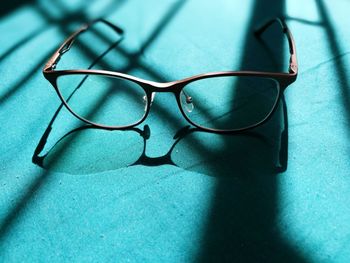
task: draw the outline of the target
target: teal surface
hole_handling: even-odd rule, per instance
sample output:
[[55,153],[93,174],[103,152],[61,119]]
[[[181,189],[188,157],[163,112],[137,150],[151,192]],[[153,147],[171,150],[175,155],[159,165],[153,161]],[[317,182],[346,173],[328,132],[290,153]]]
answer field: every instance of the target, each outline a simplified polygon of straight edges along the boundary
[[[0,10],[0,133],[2,137],[0,151],[0,262],[338,262],[350,262],[350,128],[350,37],[349,18],[350,2],[346,0],[325,0],[303,1],[299,0],[253,1],[223,0],[213,1],[191,0],[144,1],[140,0],[58,1],[5,1]],[[285,91],[285,103],[281,102],[273,118],[265,125],[248,133],[232,136],[210,134],[186,128],[188,124],[181,115],[173,96],[164,93],[156,95],[149,117],[134,131],[107,131],[95,129],[76,129],[83,125],[62,108],[57,94],[41,74],[42,66],[62,41],[81,24],[102,16],[124,29],[125,36],[103,59],[95,68],[117,70],[153,81],[166,82],[212,71],[233,70],[287,70],[288,52],[285,40],[272,29],[260,43],[252,34],[252,29],[262,21],[277,16],[285,16],[295,38],[299,61],[299,78]],[[87,67],[115,41],[110,33],[97,28],[85,41],[81,41],[65,55],[60,67]]]

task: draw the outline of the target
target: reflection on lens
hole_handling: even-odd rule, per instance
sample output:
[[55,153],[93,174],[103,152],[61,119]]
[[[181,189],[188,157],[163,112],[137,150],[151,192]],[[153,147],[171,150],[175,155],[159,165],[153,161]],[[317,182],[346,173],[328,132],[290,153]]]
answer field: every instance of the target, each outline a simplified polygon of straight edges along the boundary
[[57,81],[59,91],[66,102],[73,112],[82,118],[96,124],[115,127],[121,127],[133,125],[142,119],[146,113],[147,105],[147,97],[144,89],[134,82],[119,78],[97,75],[72,74],[60,76]]
[[181,98],[181,105],[185,114],[193,123],[206,128],[221,130],[233,130],[245,128],[256,124],[264,120],[272,111],[277,101],[279,94],[279,85],[277,81],[269,78],[255,77],[230,76],[226,77],[218,77],[199,80],[191,83],[184,87],[183,92],[180,94]]

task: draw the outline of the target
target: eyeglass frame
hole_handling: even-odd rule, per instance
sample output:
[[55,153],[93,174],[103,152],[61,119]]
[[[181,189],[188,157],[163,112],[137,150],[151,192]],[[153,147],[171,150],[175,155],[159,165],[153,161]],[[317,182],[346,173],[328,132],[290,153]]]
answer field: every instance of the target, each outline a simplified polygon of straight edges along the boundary
[[[86,31],[97,22],[101,22],[112,28],[118,34],[123,35],[123,30],[117,26],[104,19],[97,19],[88,24],[84,25],[68,37],[46,63],[42,72],[45,78],[49,81],[56,91],[62,103],[69,111],[69,112],[82,121],[98,128],[109,130],[124,130],[132,128],[142,123],[148,117],[153,99],[153,93],[158,92],[170,92],[174,94],[181,113],[188,122],[199,129],[204,131],[221,134],[233,134],[249,130],[264,124],[271,118],[275,111],[285,89],[297,79],[298,71],[298,66],[295,43],[291,32],[283,19],[279,18],[274,18],[261,25],[254,33],[258,38],[268,28],[276,22],[280,25],[288,41],[290,57],[288,73],[284,72],[248,71],[229,71],[211,72],[197,75],[180,80],[165,83],[150,81],[120,72],[115,71],[86,69],[66,70],[55,70],[57,64],[63,54],[69,51],[77,36]],[[181,104],[181,92],[185,86],[192,82],[204,79],[220,77],[228,77],[231,76],[243,76],[269,78],[277,81],[279,85],[277,97],[274,105],[269,114],[261,121],[249,126],[243,128],[228,130],[222,130],[204,127],[193,122],[186,114]],[[118,78],[130,81],[136,83],[145,91],[147,98],[146,110],[144,116],[138,121],[130,125],[124,126],[108,126],[92,122],[80,116],[73,111],[63,97],[57,85],[57,78],[66,75],[79,75],[77,74],[95,75],[99,75]]]

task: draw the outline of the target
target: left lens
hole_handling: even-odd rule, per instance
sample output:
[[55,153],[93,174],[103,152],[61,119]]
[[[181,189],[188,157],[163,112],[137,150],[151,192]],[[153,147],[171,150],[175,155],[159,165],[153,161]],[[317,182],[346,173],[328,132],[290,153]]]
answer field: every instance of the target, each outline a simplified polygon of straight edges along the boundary
[[186,116],[195,124],[204,128],[213,129],[221,131],[230,131],[242,129],[258,124],[268,117],[276,105],[279,95],[279,84],[275,79],[261,77],[241,76],[226,76],[220,77],[206,78],[192,82],[185,86],[180,94],[180,101],[182,109]]
[[144,89],[136,83],[126,79],[102,75],[90,74],[71,74],[58,77],[57,82],[57,86],[60,93],[66,103],[73,112],[81,118],[95,124],[111,127],[126,127],[131,126],[140,121],[145,116],[147,108],[147,95]]

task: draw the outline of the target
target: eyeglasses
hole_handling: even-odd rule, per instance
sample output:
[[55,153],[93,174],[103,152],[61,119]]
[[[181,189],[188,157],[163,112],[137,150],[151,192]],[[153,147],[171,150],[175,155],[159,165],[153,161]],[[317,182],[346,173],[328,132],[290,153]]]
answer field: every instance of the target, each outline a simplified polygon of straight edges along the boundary
[[102,22],[122,36],[123,30],[107,21],[100,19],[84,26],[69,37],[52,56],[46,64],[43,71],[45,78],[52,84],[65,107],[76,117],[85,122],[99,128],[115,130],[121,130],[131,128],[140,124],[146,119],[155,96],[156,92],[169,92],[174,94],[180,110],[186,120],[195,127],[209,132],[222,133],[232,133],[239,132],[259,126],[268,121],[275,111],[285,89],[296,80],[298,72],[295,44],[291,33],[283,20],[277,18],[269,21],[254,32],[258,38],[269,26],[276,22],[280,25],[288,41],[290,57],[288,73],[275,72],[245,71],[214,72],[195,76],[177,81],[162,83],[154,82],[118,72],[103,70],[84,69],[74,70],[54,70],[62,55],[70,49],[77,36],[86,31],[93,23]]

